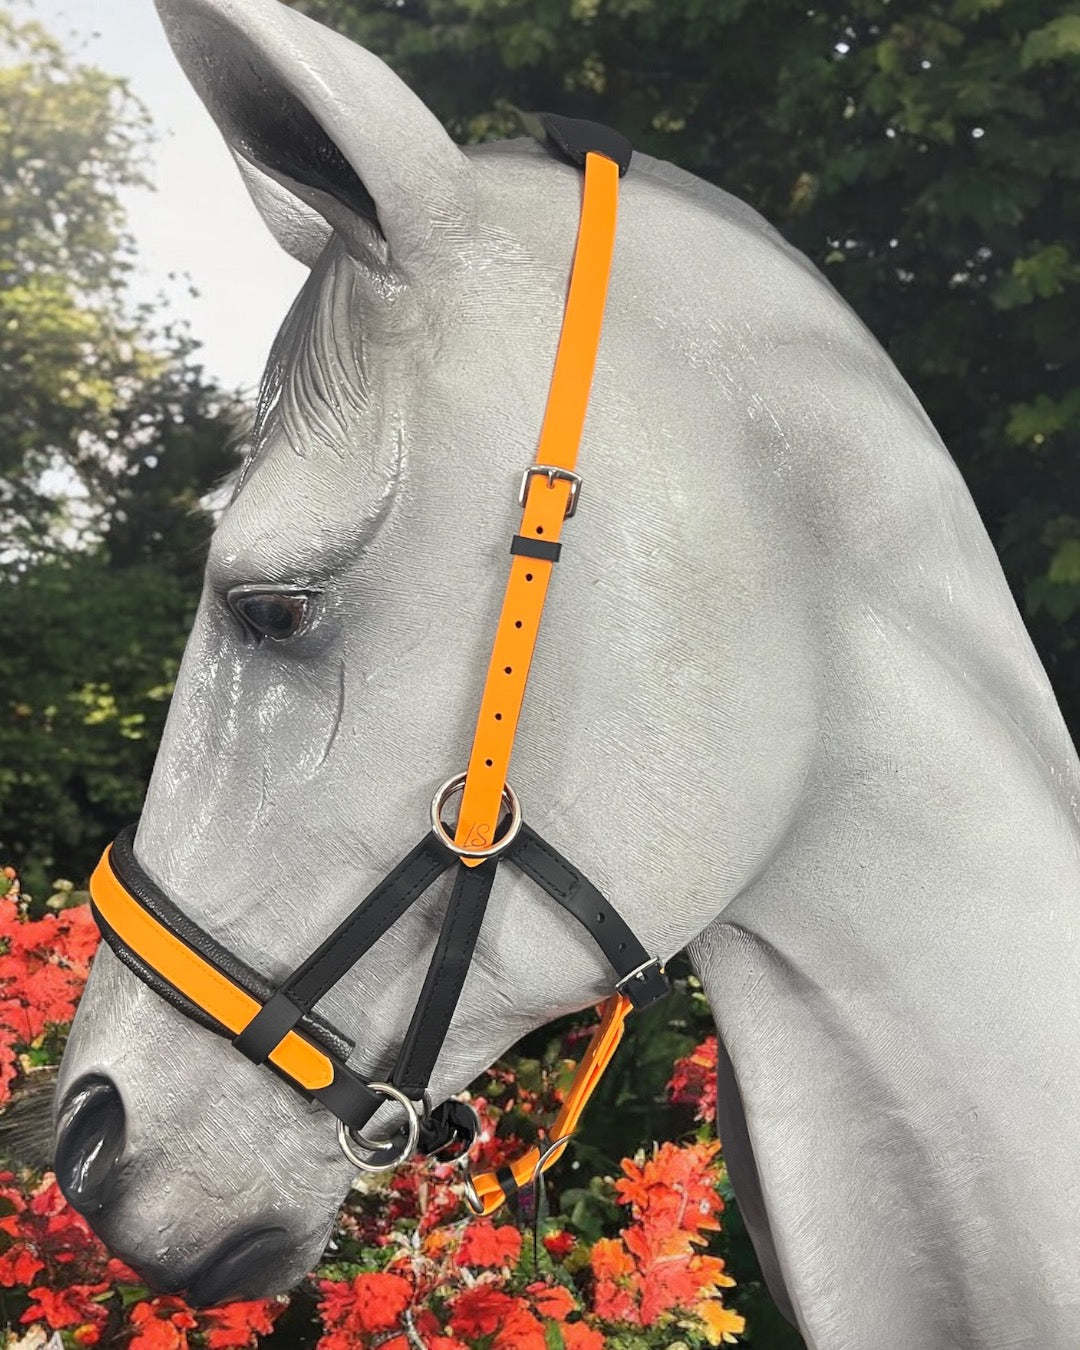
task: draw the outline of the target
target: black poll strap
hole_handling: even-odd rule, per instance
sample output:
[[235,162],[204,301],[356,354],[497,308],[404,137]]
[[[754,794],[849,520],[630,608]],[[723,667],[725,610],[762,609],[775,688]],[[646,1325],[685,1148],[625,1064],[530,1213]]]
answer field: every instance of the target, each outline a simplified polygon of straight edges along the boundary
[[546,135],[548,146],[563,159],[577,168],[584,168],[587,154],[597,153],[615,162],[618,167],[620,179],[627,173],[634,147],[629,139],[610,127],[583,119],[571,118],[551,113],[540,113],[536,116]]

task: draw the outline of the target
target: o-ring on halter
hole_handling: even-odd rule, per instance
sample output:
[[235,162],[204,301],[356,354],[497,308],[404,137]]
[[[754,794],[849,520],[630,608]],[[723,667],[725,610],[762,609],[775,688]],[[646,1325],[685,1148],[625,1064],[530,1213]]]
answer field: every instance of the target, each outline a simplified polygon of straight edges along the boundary
[[[506,776],[551,572],[559,556],[562,525],[577,509],[582,481],[575,468],[600,336],[615,234],[618,181],[630,164],[631,144],[617,133],[595,124],[543,114],[540,119],[552,149],[585,171],[579,231],[559,345],[535,463],[526,468],[520,484],[521,524],[511,543],[512,561],[467,771],[442,784],[432,802],[429,832],[300,966],[276,988],[180,911],[145,873],[133,855],[134,825],[126,828],[106,851],[91,880],[92,906],[104,939],[124,963],[166,1000],[205,1027],[227,1037],[250,1061],[267,1064],[302,1094],[323,1104],[338,1118],[338,1140],[346,1156],[361,1170],[378,1171],[397,1166],[415,1152],[466,1155],[478,1132],[472,1108],[453,1099],[429,1110],[426,1090],[463,987],[498,867],[504,859],[519,868],[588,930],[616,972],[615,986],[544,1149],[534,1148],[506,1168],[469,1178],[466,1196],[475,1212],[488,1214],[557,1159],[621,1039],[627,1013],[660,999],[670,988],[659,959],[649,953],[589,879],[528,827]],[[313,1011],[323,997],[438,878],[453,867],[456,875],[443,924],[411,1022],[387,1082],[367,1082],[347,1064],[355,1043]],[[387,1101],[398,1104],[406,1116],[404,1139],[372,1141],[360,1132]],[[460,793],[462,802],[452,834],[442,818],[447,802]]]

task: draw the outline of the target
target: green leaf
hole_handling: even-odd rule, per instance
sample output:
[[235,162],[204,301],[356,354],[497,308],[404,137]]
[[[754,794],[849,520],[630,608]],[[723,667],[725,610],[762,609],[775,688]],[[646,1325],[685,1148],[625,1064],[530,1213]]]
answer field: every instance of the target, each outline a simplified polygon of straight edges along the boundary
[[1040,28],[1028,33],[1021,48],[1020,59],[1021,68],[1027,70],[1036,65],[1080,57],[1080,13],[1072,13],[1059,16]]

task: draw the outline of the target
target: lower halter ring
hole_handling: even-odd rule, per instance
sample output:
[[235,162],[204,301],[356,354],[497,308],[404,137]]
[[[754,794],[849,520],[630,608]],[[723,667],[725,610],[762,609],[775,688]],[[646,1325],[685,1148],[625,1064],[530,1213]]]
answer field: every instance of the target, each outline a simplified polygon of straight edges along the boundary
[[[405,1162],[415,1153],[419,1138],[421,1118],[414,1102],[393,1085],[374,1081],[368,1085],[370,1090],[396,1102],[406,1111],[408,1130],[405,1143],[398,1150],[389,1144],[372,1152],[369,1141],[351,1131],[344,1121],[338,1121],[337,1133],[339,1145],[345,1157],[362,1172],[377,1173],[392,1170]],[[369,1150],[369,1157],[364,1157],[357,1153],[354,1146],[357,1142]]]

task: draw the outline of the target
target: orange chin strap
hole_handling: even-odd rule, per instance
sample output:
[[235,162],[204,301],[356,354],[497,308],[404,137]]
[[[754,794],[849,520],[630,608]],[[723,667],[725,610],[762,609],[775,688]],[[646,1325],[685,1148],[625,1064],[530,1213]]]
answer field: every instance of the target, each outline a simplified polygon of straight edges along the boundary
[[593,1092],[621,1042],[626,1018],[633,1009],[632,1003],[622,994],[614,994],[604,1005],[601,1019],[579,1064],[573,1082],[562,1107],[549,1132],[551,1142],[544,1151],[535,1146],[506,1167],[491,1172],[470,1174],[466,1188],[466,1199],[475,1214],[488,1215],[496,1211],[515,1191],[527,1189],[560,1158]]
[[[436,1156],[452,1145],[465,1153],[476,1136],[475,1112],[453,1098],[430,1111],[422,1102],[464,984],[498,867],[502,861],[521,870],[587,930],[615,972],[614,987],[544,1148],[534,1147],[510,1165],[469,1178],[466,1196],[476,1213],[491,1214],[513,1193],[530,1185],[557,1160],[620,1042],[629,1011],[650,1005],[669,991],[663,968],[589,879],[525,823],[506,778],[552,569],[560,556],[562,524],[577,511],[581,483],[576,465],[598,351],[615,240],[619,179],[630,163],[630,143],[604,127],[545,114],[541,119],[553,149],[584,170],[583,199],[565,312],[535,461],[523,474],[519,497],[523,509],[481,703],[467,772],[443,784],[432,803],[430,831],[284,981],[274,986],[187,917],[141,867],[134,853],[135,826],[119,833],[90,881],[94,912],[106,941],[123,962],[162,997],[209,1029],[230,1038],[234,1047],[255,1064],[268,1064],[307,1097],[318,1101],[337,1117],[341,1150],[363,1171],[387,1171],[418,1150]],[[315,1011],[322,999],[425,891],[451,868],[455,878],[436,948],[396,1062],[386,1082],[369,1083],[348,1064],[354,1043]],[[407,1117],[405,1145],[368,1139],[361,1131],[387,1101],[395,1101]],[[459,790],[462,800],[452,835],[442,818],[443,806]],[[510,821],[497,836],[504,807]]]

